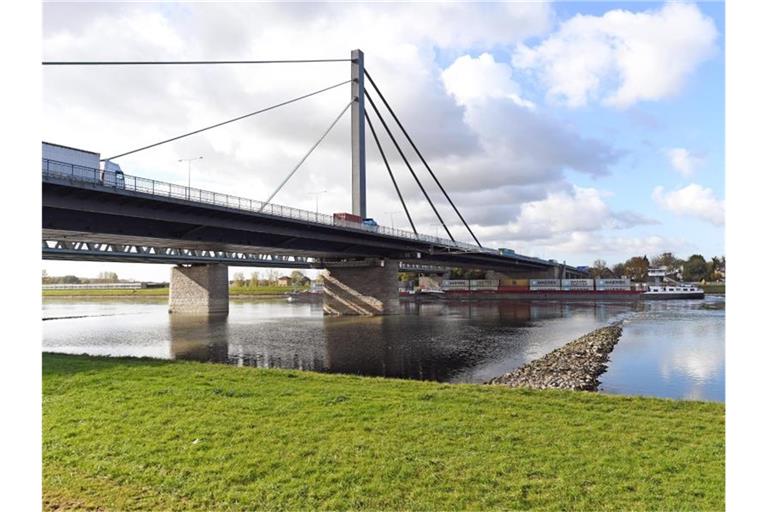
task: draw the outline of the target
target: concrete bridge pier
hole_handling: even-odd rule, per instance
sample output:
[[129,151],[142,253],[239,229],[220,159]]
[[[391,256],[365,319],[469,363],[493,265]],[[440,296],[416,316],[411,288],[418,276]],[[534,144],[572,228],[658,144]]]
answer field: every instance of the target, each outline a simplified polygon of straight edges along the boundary
[[399,313],[398,266],[398,261],[384,259],[380,260],[366,260],[335,262],[324,262],[329,273],[324,279],[324,302],[323,307],[325,315],[338,316],[352,315],[357,316],[374,316],[394,314]]
[[173,314],[196,315],[227,315],[229,308],[228,266],[221,264],[194,264],[186,266],[180,265],[172,268],[171,274],[169,300],[169,313]]

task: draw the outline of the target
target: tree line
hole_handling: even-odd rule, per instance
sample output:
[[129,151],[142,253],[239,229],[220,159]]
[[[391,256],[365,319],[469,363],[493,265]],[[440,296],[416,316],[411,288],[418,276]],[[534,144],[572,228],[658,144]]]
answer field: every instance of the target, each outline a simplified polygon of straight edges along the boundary
[[678,258],[672,252],[664,252],[650,259],[645,255],[632,257],[623,262],[608,267],[605,261],[600,259],[596,260],[588,270],[593,278],[614,278],[629,277],[632,281],[641,282],[647,281],[649,268],[656,268],[665,267],[669,273],[673,275],[679,280],[693,282],[724,282],[726,272],[726,261],[725,256],[719,257],[715,256],[708,260],[699,254],[693,254],[687,259]]
[[[253,288],[267,286],[274,286],[278,284],[279,274],[276,270],[270,268],[263,277],[259,272],[252,272],[249,278],[246,278],[243,272],[237,272],[233,275],[232,284],[236,287],[240,287]],[[290,275],[291,284],[295,286],[299,286],[304,284],[308,278],[299,270],[293,270]]]
[[100,272],[97,278],[86,278],[73,275],[55,276],[49,276],[46,270],[42,269],[42,284],[97,284],[116,283],[120,282],[117,272]]

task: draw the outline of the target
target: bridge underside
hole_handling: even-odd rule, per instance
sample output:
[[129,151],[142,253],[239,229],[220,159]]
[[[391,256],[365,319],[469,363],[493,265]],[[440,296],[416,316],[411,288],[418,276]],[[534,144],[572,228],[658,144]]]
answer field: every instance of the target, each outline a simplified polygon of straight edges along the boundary
[[487,250],[475,252],[437,245],[424,240],[413,240],[312,222],[308,220],[281,217],[173,198],[160,198],[139,193],[84,184],[78,185],[43,181],[43,239],[53,240],[168,247],[179,249],[239,252],[314,258],[377,258],[481,269],[493,269],[503,272],[545,270],[552,267],[552,263],[528,257],[504,258]]

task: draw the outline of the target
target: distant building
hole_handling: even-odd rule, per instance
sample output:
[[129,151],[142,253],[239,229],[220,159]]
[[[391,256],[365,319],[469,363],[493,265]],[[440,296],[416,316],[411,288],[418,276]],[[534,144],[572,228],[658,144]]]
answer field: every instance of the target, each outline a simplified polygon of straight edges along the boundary
[[292,280],[291,277],[287,276],[282,276],[277,279],[277,286],[286,287],[290,286],[292,284]]

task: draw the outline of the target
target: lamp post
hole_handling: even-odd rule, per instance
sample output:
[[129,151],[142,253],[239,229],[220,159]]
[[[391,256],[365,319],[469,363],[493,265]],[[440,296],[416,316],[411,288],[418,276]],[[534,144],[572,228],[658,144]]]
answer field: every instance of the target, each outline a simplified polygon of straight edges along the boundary
[[316,202],[316,217],[318,216],[319,208],[319,195],[328,191],[324,189],[325,190],[315,192],[311,192],[310,194],[315,196]]
[[384,213],[390,215],[390,225],[393,229],[395,228],[394,223],[394,215],[400,213],[399,211],[389,211]]
[[198,156],[200,157],[196,157],[184,159],[179,159],[178,161],[179,163],[183,162],[187,162],[188,164],[188,178],[187,195],[189,199],[191,184],[191,165],[192,161],[203,159],[203,156]]

